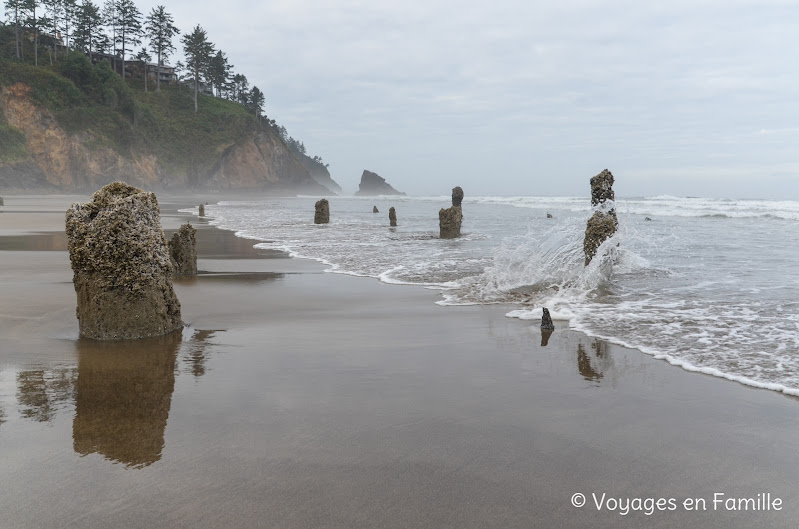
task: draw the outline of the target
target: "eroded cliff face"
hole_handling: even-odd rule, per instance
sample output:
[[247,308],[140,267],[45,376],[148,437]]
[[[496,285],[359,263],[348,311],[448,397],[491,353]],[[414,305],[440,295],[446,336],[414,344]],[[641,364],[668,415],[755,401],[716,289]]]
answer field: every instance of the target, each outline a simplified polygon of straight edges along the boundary
[[50,111],[35,104],[30,97],[30,87],[19,83],[0,91],[0,108],[9,124],[24,132],[28,157],[10,162],[0,162],[0,188],[8,190],[43,190],[57,192],[91,191],[117,180],[122,180],[132,185],[146,189],[200,188],[205,189],[248,189],[279,193],[326,193],[327,189],[316,182],[309,171],[274,133],[260,132],[243,138],[221,151],[217,162],[210,171],[188,168],[167,172],[156,155],[134,149],[127,153],[122,154],[105,145],[102,137],[97,137],[91,130],[69,135],[59,124]]
[[0,100],[6,121],[24,133],[29,158],[15,163],[0,164],[0,183],[5,187],[25,189],[40,188],[64,191],[95,189],[120,178],[140,187],[159,187],[160,168],[155,157],[150,155],[132,153],[130,157],[123,157],[109,147],[97,145],[98,139],[90,131],[68,136],[49,111],[34,104],[29,97],[30,87],[19,83],[1,91]]
[[301,162],[310,173],[316,182],[328,189],[330,193],[340,194],[342,193],[342,189],[338,183],[333,180],[327,168],[323,165],[315,161],[311,158],[305,155],[300,155],[299,158]]
[[273,134],[262,132],[245,138],[223,151],[218,162],[208,175],[202,186],[217,189],[253,189],[269,191],[291,191],[311,193],[324,193],[328,190],[316,182],[308,170],[283,142]]

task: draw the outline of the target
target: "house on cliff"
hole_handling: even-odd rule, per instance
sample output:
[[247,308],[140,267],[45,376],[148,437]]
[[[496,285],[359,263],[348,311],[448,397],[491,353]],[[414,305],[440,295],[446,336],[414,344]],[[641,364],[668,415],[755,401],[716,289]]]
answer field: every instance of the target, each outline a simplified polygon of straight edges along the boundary
[[160,83],[168,85],[172,83],[176,83],[178,79],[177,75],[173,66],[162,64],[159,72],[158,64],[139,60],[135,60],[126,62],[126,74],[133,78],[143,78],[146,71],[149,80],[155,81],[160,74]]
[[[125,60],[125,74],[127,78],[143,79],[146,71],[149,80],[155,82],[159,74],[158,64],[135,59]],[[114,71],[121,76],[122,72],[122,61],[121,57],[111,54],[105,53],[94,53],[91,59],[93,64],[97,64],[102,61],[108,61]],[[162,64],[160,71],[160,81],[162,85],[168,85],[172,83],[177,83],[178,79],[174,66]]]

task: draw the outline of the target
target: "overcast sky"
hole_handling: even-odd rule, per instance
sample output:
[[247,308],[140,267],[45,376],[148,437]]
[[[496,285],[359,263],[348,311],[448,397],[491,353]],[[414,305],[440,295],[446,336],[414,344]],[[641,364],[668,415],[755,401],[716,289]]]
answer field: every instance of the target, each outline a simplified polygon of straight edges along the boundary
[[145,15],[156,3],[164,3],[184,33],[199,23],[239,72],[266,93],[266,113],[330,165],[331,176],[349,193],[356,191],[363,168],[375,171],[400,190],[413,194],[447,194],[454,185],[462,185],[467,195],[586,195],[589,177],[608,167],[615,175],[618,196],[658,194],[799,199],[799,4],[794,0],[551,1],[347,0],[232,0],[198,3],[194,0],[137,1]]

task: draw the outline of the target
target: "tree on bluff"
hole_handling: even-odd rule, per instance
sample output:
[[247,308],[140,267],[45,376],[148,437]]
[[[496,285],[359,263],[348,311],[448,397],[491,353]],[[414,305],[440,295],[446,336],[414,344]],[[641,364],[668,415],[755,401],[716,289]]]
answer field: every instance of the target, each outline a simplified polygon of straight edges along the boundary
[[232,85],[228,82],[231,78],[231,71],[234,65],[230,65],[224,52],[219,50],[210,58],[207,76],[208,80],[217,90],[217,97],[222,97],[222,92],[228,90]]
[[140,37],[142,34],[141,13],[132,0],[119,0],[116,5],[117,15],[116,23],[118,28],[117,43],[121,45],[122,69],[122,78],[125,79],[125,57],[128,44],[131,48],[141,43]]
[[151,56],[146,48],[142,48],[137,54],[135,58],[143,63],[144,67],[144,83],[145,93],[148,92],[148,76],[147,65],[151,60]]
[[180,33],[177,27],[174,26],[174,21],[172,15],[166,12],[164,5],[160,5],[152,9],[146,20],[146,35],[150,40],[152,50],[156,53],[157,63],[156,91],[160,91],[160,84],[161,70],[163,63],[175,49],[172,43],[172,38]]
[[254,86],[250,94],[249,101],[249,107],[250,111],[254,113],[257,117],[259,122],[260,123],[263,112],[263,108],[265,101],[265,96],[257,86]]
[[102,19],[100,13],[99,7],[88,0],[84,0],[77,10],[73,36],[75,48],[88,54],[90,59],[93,57],[93,52],[97,51],[98,43],[103,39],[102,26]]
[[15,39],[16,59],[22,59],[20,36],[20,23],[24,7],[24,0],[5,0],[4,5],[8,19],[13,22],[15,30]]
[[208,70],[211,58],[214,52],[214,48],[211,42],[207,38],[207,33],[201,26],[197,25],[191,33],[184,35],[182,39],[184,53],[187,62],[186,65],[192,76],[194,87],[194,100],[195,114],[198,110],[197,98],[201,76]]
[[232,100],[246,106],[248,105],[249,91],[247,77],[241,74],[235,74],[232,79],[233,83]]
[[[45,28],[47,33],[49,33],[48,39],[51,41],[50,47],[57,60],[58,57],[58,49],[53,41],[53,37],[57,36],[60,30],[61,24],[64,14],[64,8],[62,0],[42,0],[45,10],[47,24]],[[51,54],[50,61],[51,67],[53,63],[53,58]]]
[[37,16],[37,8],[40,7],[40,0],[23,0],[21,6],[26,16],[24,21],[26,26],[32,29],[33,33],[34,64],[38,67],[38,52],[40,28],[48,25],[48,21],[41,18],[40,13]]

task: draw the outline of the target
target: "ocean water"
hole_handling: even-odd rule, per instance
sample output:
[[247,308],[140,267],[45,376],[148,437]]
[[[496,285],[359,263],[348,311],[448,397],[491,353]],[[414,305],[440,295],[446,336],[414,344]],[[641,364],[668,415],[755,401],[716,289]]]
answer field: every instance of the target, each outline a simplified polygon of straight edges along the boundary
[[[313,259],[326,264],[330,272],[369,277],[388,283],[421,285],[441,291],[441,305],[501,303],[509,305],[507,316],[537,323],[545,306],[560,324],[650,354],[680,367],[799,396],[799,246],[799,202],[668,197],[621,198],[615,202],[619,217],[619,233],[604,243],[591,265],[585,268],[582,245],[586,221],[591,213],[588,197],[467,197],[464,201],[463,237],[453,240],[438,239],[438,209],[451,205],[449,196],[428,197],[331,197],[331,224],[313,225],[314,197],[275,198],[246,201],[224,201],[205,207],[211,223],[253,240],[257,247],[283,250],[296,257]],[[388,207],[396,207],[399,227],[388,227]],[[376,204],[381,213],[371,213]]]

